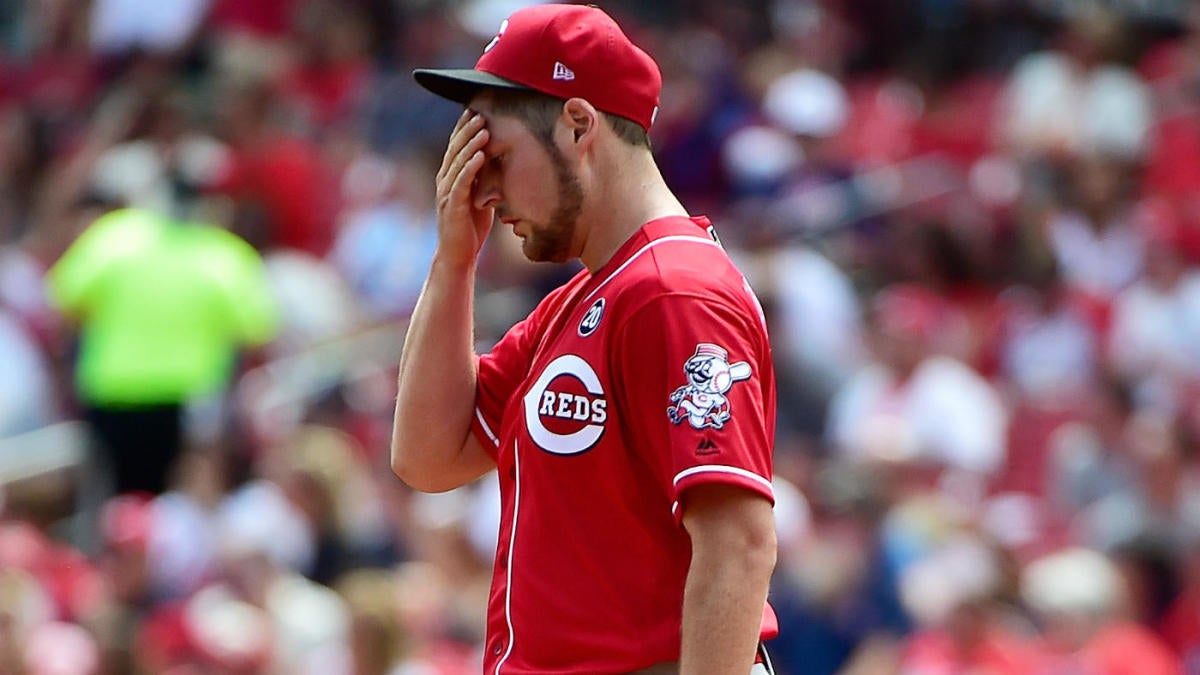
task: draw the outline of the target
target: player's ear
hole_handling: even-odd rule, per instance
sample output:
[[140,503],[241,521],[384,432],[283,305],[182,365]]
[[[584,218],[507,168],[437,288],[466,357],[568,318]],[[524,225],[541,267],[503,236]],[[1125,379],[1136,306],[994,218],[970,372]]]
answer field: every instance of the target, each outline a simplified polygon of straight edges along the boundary
[[569,99],[564,103],[562,113],[562,122],[570,134],[571,141],[583,149],[592,143],[600,127],[600,113],[594,106],[584,99],[578,97]]

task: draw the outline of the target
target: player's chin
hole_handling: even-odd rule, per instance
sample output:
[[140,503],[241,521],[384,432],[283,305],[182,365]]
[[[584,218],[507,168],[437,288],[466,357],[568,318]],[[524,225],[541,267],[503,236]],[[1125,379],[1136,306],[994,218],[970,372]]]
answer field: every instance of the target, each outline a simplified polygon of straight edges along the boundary
[[518,234],[522,240],[522,250],[525,257],[532,262],[543,262],[560,263],[568,261],[570,257],[567,247],[557,246],[553,243],[532,235],[528,236]]

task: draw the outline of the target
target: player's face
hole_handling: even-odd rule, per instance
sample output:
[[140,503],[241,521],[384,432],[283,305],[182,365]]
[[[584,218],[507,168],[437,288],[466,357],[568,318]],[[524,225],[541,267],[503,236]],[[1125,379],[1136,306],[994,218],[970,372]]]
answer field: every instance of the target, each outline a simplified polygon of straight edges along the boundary
[[567,159],[558,148],[539,139],[519,120],[509,116],[488,114],[485,104],[477,107],[486,117],[491,138],[484,150],[486,157],[485,165],[480,171],[475,190],[475,200],[478,207],[492,207],[499,222],[512,227],[515,234],[522,238],[523,254],[532,261],[563,262],[576,255],[575,246],[578,219],[582,209],[583,191],[578,177],[568,164]]

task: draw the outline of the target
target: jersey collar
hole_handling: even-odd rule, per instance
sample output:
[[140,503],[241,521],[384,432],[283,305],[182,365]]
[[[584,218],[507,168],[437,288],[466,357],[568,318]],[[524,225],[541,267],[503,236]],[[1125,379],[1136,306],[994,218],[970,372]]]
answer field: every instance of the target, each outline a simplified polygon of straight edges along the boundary
[[593,280],[605,279],[637,252],[650,242],[668,236],[691,236],[706,240],[713,240],[711,221],[707,216],[665,216],[647,222],[629,237],[606,263],[591,276]]

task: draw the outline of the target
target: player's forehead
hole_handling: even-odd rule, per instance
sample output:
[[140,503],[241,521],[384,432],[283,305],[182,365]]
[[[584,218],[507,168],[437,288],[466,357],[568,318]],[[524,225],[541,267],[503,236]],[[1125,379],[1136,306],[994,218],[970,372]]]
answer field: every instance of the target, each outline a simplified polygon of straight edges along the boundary
[[467,107],[482,116],[492,134],[493,138],[511,140],[513,136],[518,136],[522,130],[527,131],[526,127],[517,116],[505,110],[498,104],[497,93],[487,90],[483,90],[474,97]]

